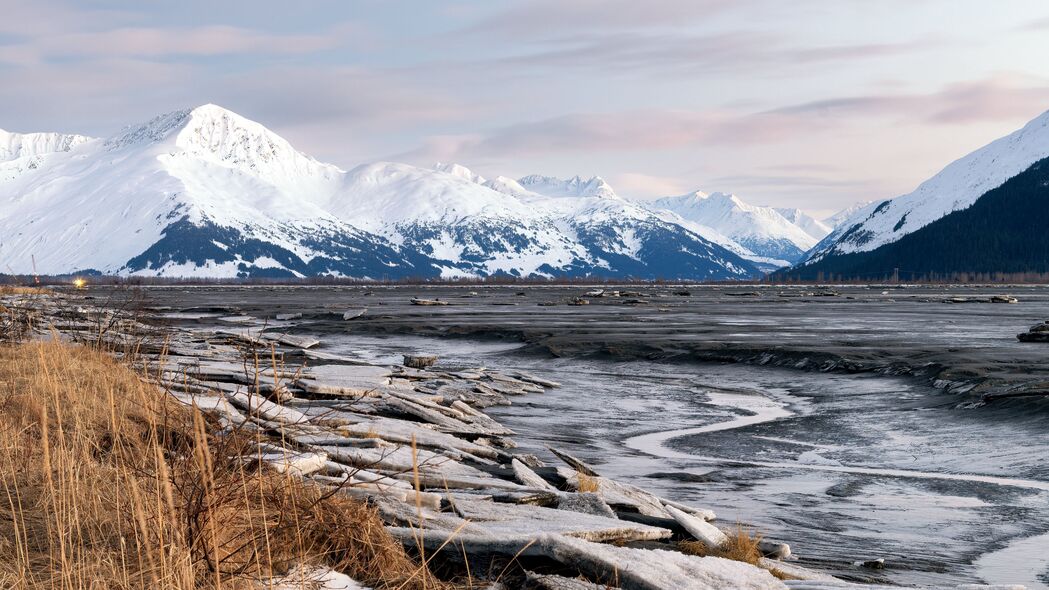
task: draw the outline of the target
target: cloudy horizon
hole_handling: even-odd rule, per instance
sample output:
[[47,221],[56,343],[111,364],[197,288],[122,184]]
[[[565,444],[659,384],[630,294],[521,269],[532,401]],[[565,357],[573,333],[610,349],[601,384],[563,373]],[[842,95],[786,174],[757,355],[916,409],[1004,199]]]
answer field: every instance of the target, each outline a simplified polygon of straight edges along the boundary
[[797,2],[711,0],[634,2],[615,0],[399,2],[317,0],[306,9],[268,1],[208,3],[192,0],[168,6],[112,0],[19,2],[0,0],[6,17],[0,24],[0,128],[11,131],[62,131],[104,136],[163,112],[212,102],[263,123],[312,156],[348,169],[365,162],[388,159],[428,166],[436,161],[458,162],[484,175],[603,176],[625,197],[648,198],[697,190],[733,192],[751,203],[804,209],[823,216],[855,202],[903,195],[954,159],[1016,129],[1049,108],[1049,5],[1033,0],[1011,0],[995,5],[975,1]]

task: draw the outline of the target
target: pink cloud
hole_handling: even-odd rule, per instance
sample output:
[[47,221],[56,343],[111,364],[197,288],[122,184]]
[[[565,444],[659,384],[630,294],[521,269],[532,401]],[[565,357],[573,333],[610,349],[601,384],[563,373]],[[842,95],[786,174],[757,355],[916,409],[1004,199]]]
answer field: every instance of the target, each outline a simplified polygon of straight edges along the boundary
[[197,56],[210,56],[234,54],[304,54],[332,48],[340,43],[337,35],[280,35],[263,33],[238,27],[213,25],[190,28],[121,28],[94,32],[74,33],[39,38],[29,45],[43,55],[53,57],[156,57],[176,55]]
[[954,83],[930,93],[922,93],[860,96],[814,101],[773,110],[774,114],[841,119],[846,120],[859,117],[893,117],[940,124],[955,124],[986,121],[1005,121],[1020,118],[1029,119],[1049,108],[1049,81],[1030,77],[1001,74],[987,79]]

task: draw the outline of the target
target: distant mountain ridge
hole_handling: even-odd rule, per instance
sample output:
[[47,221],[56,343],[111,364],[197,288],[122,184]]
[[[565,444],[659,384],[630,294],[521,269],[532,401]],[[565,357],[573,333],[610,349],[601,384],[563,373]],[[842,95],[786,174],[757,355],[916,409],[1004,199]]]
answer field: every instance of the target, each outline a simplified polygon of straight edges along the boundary
[[561,179],[539,176],[488,180],[457,164],[444,164],[433,170],[389,162],[366,164],[348,171],[314,160],[265,127],[213,104],[165,114],[102,139],[58,134],[2,134],[0,146],[0,255],[14,272],[30,272],[33,256],[41,273],[57,274],[84,271],[131,275],[220,277],[324,275],[379,279],[507,275],[516,276],[715,280],[753,278],[767,268],[750,252],[704,226],[623,199],[600,177]]
[[728,237],[756,255],[771,259],[782,260],[786,264],[799,261],[819,240],[785,217],[775,208],[750,205],[737,196],[724,193],[707,193],[695,191],[684,195],[657,199],[651,202],[652,207],[670,211],[687,220],[707,226]]
[[907,195],[865,205],[853,213],[815,247],[806,261],[782,273],[799,279],[833,275],[846,278],[882,277],[902,273],[904,277],[949,276],[955,273],[1003,273],[1046,272],[1045,252],[1049,245],[1042,212],[1049,184],[1045,171],[1049,150],[1049,111],[1031,121],[1022,128],[955,161]]
[[969,207],[951,213],[893,242],[872,250],[825,257],[817,262],[782,271],[785,275],[807,280],[830,280],[834,277],[879,280],[898,278],[905,280],[945,280],[961,273],[976,273],[990,277],[996,275],[1022,275],[1026,273],[1049,274],[1049,240],[1044,229],[1049,222],[1049,158],[1034,163],[1031,167],[984,194]]
[[984,194],[1027,169],[1036,162],[1049,156],[1049,111],[1027,123],[1024,127],[977,150],[950,164],[911,193],[892,199],[869,204],[855,213],[848,223],[840,226],[810,255],[809,260],[814,261],[830,256],[869,251],[899,239],[952,212],[967,208]]

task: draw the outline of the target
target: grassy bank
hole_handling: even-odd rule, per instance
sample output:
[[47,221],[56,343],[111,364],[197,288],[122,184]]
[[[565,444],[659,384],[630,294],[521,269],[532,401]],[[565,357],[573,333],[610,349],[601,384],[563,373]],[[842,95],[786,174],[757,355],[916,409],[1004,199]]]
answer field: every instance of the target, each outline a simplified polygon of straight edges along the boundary
[[217,427],[201,414],[183,406],[104,353],[54,342],[0,346],[0,538],[0,587],[33,589],[140,588],[178,589],[266,587],[259,582],[301,563],[329,566],[367,584],[383,588],[430,588],[440,586],[386,531],[373,509],[360,502],[241,460],[253,443],[247,434],[217,435]]

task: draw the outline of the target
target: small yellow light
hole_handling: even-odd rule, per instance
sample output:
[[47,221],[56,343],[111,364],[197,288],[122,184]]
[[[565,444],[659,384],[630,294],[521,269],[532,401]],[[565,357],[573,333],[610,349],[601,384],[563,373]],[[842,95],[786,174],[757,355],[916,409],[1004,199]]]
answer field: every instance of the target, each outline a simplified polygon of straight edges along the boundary
[[76,289],[83,289],[86,284],[86,280],[82,278],[78,278],[74,279],[73,284]]

